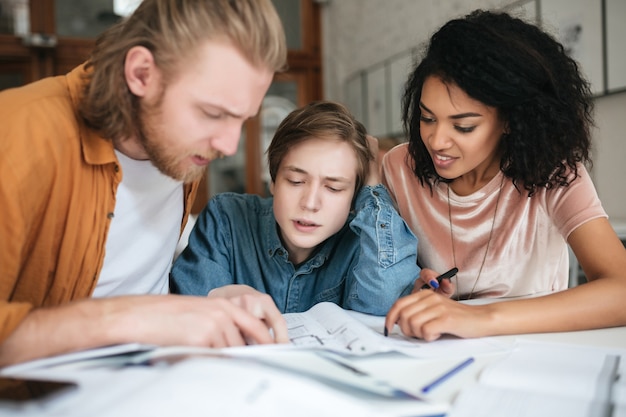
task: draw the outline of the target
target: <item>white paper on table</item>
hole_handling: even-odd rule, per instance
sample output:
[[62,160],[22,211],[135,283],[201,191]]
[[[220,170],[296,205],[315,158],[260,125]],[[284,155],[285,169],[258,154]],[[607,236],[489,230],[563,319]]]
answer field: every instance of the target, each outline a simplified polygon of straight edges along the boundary
[[545,343],[520,340],[515,350],[485,368],[481,374],[477,385],[462,390],[451,411],[450,417],[515,415],[522,417],[527,416],[538,417],[560,415],[571,417],[601,417],[610,415],[615,383],[618,377],[620,359],[626,355],[626,350],[620,356],[613,350],[556,343]]
[[373,316],[343,309],[332,303],[325,302],[317,304],[306,312],[285,314],[289,332],[289,336],[293,344],[301,347],[325,349],[348,355],[355,355],[360,356],[388,352],[399,352],[410,356],[423,358],[459,356],[465,357],[469,355],[504,352],[510,349],[511,345],[491,338],[469,339],[463,339],[451,336],[444,336],[435,342],[427,342],[419,339],[407,337],[401,334],[398,326],[392,329],[388,337],[383,336],[384,317]]
[[245,359],[191,358],[170,367],[151,383],[128,396],[126,400],[110,405],[100,413],[94,413],[89,416],[144,417],[159,415],[183,415],[187,417],[214,415],[222,417],[235,416],[276,417],[285,416],[314,417],[336,416],[385,417],[408,415],[444,415],[447,407],[441,404],[433,404],[417,401],[394,401],[390,399],[370,402],[356,401],[353,396],[309,378],[300,377],[290,372],[285,372]]
[[43,358],[5,367],[0,369],[0,375],[12,375],[19,374],[36,369],[52,367],[73,363],[118,356],[149,351],[155,349],[155,346],[136,343],[128,343],[78,351],[66,354]]

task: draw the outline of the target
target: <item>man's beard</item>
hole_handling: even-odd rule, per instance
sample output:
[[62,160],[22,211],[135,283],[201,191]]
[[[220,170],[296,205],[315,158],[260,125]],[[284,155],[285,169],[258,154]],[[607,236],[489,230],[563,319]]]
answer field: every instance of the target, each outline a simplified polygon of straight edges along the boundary
[[190,163],[186,167],[182,162],[192,156],[183,149],[168,147],[162,136],[162,129],[159,128],[162,118],[161,106],[164,94],[161,94],[154,104],[150,103],[140,102],[137,117],[138,123],[137,136],[139,141],[148,155],[151,162],[160,172],[176,180],[187,183],[199,180],[203,176],[206,171],[206,166],[200,166]]

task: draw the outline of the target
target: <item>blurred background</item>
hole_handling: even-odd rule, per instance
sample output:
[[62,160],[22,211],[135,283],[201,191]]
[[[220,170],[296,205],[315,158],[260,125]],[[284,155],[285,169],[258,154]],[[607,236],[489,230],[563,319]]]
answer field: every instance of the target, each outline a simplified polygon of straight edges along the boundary
[[[407,75],[424,42],[444,22],[478,8],[504,10],[542,26],[562,41],[573,58],[579,62],[592,85],[595,100],[597,125],[594,131],[594,165],[591,173],[605,208],[618,229],[626,218],[626,139],[621,125],[626,112],[626,0],[286,0],[273,0],[284,24],[287,35],[289,71],[277,75],[265,98],[259,116],[246,124],[237,155],[212,162],[193,211],[198,212],[212,195],[226,191],[244,192],[266,195],[268,178],[264,152],[277,126],[290,111],[312,100],[329,99],[341,101],[379,138],[382,152],[405,140],[400,120],[400,98]],[[46,76],[64,74],[86,59],[98,34],[133,10],[140,0],[0,0],[0,90],[24,84]]]

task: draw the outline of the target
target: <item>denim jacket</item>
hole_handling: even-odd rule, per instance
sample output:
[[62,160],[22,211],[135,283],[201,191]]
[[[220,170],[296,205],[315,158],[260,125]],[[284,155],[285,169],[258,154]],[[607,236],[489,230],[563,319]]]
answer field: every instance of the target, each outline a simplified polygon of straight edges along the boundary
[[397,298],[410,293],[414,281],[420,273],[416,263],[417,239],[395,209],[387,190],[383,185],[363,187],[358,194],[355,205],[355,213],[351,214],[343,228],[320,244],[308,260],[297,266],[288,261],[288,254],[281,242],[272,207],[273,199],[253,195],[226,193],[213,197],[200,215],[190,235],[188,245],[173,265],[170,280],[172,292],[193,295],[205,295],[212,289],[231,284],[245,284],[270,295],[282,313],[303,312],[319,302],[333,302],[344,308],[375,315],[385,315]]

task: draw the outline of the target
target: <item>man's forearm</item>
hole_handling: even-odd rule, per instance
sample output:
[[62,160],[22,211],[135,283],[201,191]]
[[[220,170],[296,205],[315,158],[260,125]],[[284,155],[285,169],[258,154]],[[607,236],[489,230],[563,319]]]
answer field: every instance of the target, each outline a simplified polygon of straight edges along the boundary
[[118,326],[105,325],[104,321],[111,320],[111,315],[107,313],[108,300],[87,299],[70,303],[59,307],[43,308],[32,310],[7,339],[0,346],[0,367],[39,358],[110,344],[117,343],[119,338],[112,331]]

